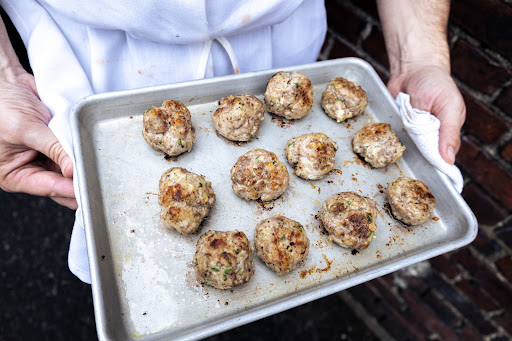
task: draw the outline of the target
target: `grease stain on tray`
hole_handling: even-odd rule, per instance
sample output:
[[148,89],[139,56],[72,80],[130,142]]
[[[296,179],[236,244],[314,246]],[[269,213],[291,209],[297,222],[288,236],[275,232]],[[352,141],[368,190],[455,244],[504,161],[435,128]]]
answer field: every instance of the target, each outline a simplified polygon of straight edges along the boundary
[[280,128],[287,128],[294,124],[294,122],[292,121],[290,121],[280,117],[273,114],[269,114],[271,115],[271,121],[272,123],[276,123]]

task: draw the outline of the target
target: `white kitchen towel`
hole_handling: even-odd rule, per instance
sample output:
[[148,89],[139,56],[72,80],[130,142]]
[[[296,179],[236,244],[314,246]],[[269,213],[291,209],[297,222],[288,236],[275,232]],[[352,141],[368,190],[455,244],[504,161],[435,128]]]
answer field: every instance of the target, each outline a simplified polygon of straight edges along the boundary
[[396,101],[402,121],[409,135],[425,158],[439,171],[447,175],[456,190],[461,194],[463,187],[463,178],[461,173],[457,166],[447,163],[441,156],[439,152],[439,135],[440,121],[433,115],[428,112],[421,110],[412,108],[409,95],[404,93],[399,93],[396,99]]

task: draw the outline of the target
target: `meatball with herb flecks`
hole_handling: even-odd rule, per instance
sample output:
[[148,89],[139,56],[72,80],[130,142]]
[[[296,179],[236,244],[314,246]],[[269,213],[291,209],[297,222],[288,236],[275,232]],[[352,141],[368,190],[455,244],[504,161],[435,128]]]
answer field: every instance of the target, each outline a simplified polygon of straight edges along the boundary
[[236,230],[226,232],[210,230],[201,236],[198,241],[196,247],[193,264],[197,277],[200,282],[211,286],[218,289],[227,289],[241,285],[248,282],[253,276],[255,269],[253,263],[254,250],[247,237],[244,233]]
[[394,180],[388,184],[388,200],[393,216],[397,219],[409,225],[419,225],[425,223],[430,217],[436,205],[435,197],[432,194],[426,184],[419,180],[406,177],[401,177]]
[[143,114],[143,137],[150,146],[155,149],[163,152],[170,156],[175,156],[191,150],[195,139],[195,131],[192,125],[191,115],[187,107],[182,102],[171,100],[167,100],[163,102],[162,107],[151,107]]
[[287,168],[277,157],[274,153],[261,149],[254,149],[239,157],[237,161],[231,170],[232,189],[238,196],[247,200],[255,200],[260,199],[263,201],[270,201],[279,197],[288,187],[289,177]]
[[400,141],[395,132],[391,129],[391,125],[387,123],[369,123],[355,134],[352,141],[353,147],[353,151],[363,157],[365,161],[369,163],[372,167],[377,168],[385,167],[386,165],[395,163],[402,155],[406,148]]
[[283,275],[296,268],[298,264],[306,258],[309,250],[309,240],[303,226],[298,222],[282,216],[276,216],[264,220],[256,226],[255,233],[255,247],[257,256],[271,269],[279,275]]
[[309,133],[290,139],[286,144],[285,150],[287,159],[290,164],[295,170],[295,174],[300,177],[309,180],[318,180],[324,177],[333,169],[335,160],[335,155],[338,147],[336,143],[326,135],[322,133]]
[[375,201],[367,197],[362,196],[354,192],[342,192],[334,195],[329,198],[323,203],[320,215],[320,219],[324,227],[329,233],[329,240],[335,242],[343,247],[357,249],[364,249],[368,247],[373,239],[376,235],[376,220],[378,213]]
[[183,168],[175,167],[164,172],[161,177],[159,184],[159,203],[161,207],[160,217],[166,226],[176,229],[179,233],[188,234],[193,233],[197,231],[201,223],[209,213],[211,208],[215,202],[216,197],[209,181],[206,181],[204,176],[190,172]]
[[253,139],[257,133],[261,122],[264,118],[264,113],[265,109],[263,103],[255,96],[248,94],[223,97],[219,102],[219,107],[212,116],[212,120],[215,128],[219,134],[228,139],[234,141],[249,141]]
[[358,85],[342,77],[334,77],[328,84],[323,94],[322,102],[322,106],[327,115],[339,122],[341,122],[358,115],[362,114],[367,107],[368,101],[366,92]]
[[294,71],[290,74],[281,70],[269,79],[264,96],[268,112],[289,119],[299,119],[307,115],[313,104],[313,87],[309,78],[299,72]]

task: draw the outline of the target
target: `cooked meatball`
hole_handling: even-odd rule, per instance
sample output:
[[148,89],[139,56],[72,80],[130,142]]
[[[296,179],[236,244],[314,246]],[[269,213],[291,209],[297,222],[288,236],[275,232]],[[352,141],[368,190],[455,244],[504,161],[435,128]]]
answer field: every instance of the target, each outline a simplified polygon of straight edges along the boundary
[[229,96],[222,98],[219,102],[219,107],[212,116],[213,123],[215,128],[219,134],[232,141],[251,141],[257,133],[259,129],[260,122],[264,119],[264,104],[256,97],[249,94],[235,96]]
[[174,228],[181,233],[188,234],[196,232],[202,221],[209,214],[211,206],[216,202],[216,197],[209,181],[206,181],[204,176],[190,172],[183,168],[175,167],[169,169],[162,174],[159,185],[159,201],[161,208],[160,216],[164,223],[169,227]]
[[244,284],[250,280],[254,273],[255,269],[253,263],[254,250],[247,237],[244,233],[236,230],[225,232],[210,230],[201,236],[198,240],[194,257],[194,267],[198,280],[202,283],[207,284],[218,289],[227,289]]
[[352,141],[353,147],[353,151],[358,154],[373,167],[378,168],[384,167],[389,164],[395,163],[402,155],[406,147],[402,145],[399,139],[395,133],[391,128],[391,125],[386,123],[369,123],[355,134]]
[[288,172],[286,167],[277,157],[274,153],[261,149],[254,149],[239,157],[237,161],[231,170],[232,187],[234,191],[238,196],[247,200],[255,200],[260,199],[263,201],[270,201],[276,199],[286,190],[289,180]]
[[294,71],[291,75],[287,72],[281,71],[276,74],[269,79],[264,96],[267,109],[270,113],[290,119],[299,119],[307,115],[313,104],[313,87],[308,77],[299,72]]
[[255,247],[257,256],[270,268],[278,274],[283,275],[296,268],[299,262],[303,261],[307,256],[309,248],[309,240],[305,230],[301,224],[295,221],[282,216],[276,216],[264,220],[255,228]]
[[367,197],[362,196],[354,192],[344,192],[333,195],[323,203],[320,215],[321,222],[330,235],[329,240],[335,242],[343,247],[358,249],[363,249],[367,248],[376,234],[376,225],[375,223],[378,213],[375,201]]
[[409,225],[419,225],[425,223],[431,215],[436,205],[435,198],[432,194],[429,189],[422,181],[405,177],[399,177],[388,184],[388,199],[393,216],[397,219]]
[[363,113],[367,106],[368,102],[366,92],[358,85],[341,77],[334,77],[328,84],[323,94],[322,105],[327,115],[339,122],[343,121]]
[[322,133],[311,133],[291,138],[286,145],[285,150],[288,161],[295,169],[295,174],[302,178],[310,180],[317,180],[322,178],[326,175],[333,169],[335,160],[335,155],[338,147],[336,143],[326,135]]
[[144,138],[149,145],[155,149],[165,152],[168,156],[175,156],[185,152],[189,152],[192,148],[195,138],[195,131],[192,125],[191,116],[190,112],[184,104],[178,101],[170,100],[163,101],[162,107],[152,107],[145,112],[143,116],[143,134]]

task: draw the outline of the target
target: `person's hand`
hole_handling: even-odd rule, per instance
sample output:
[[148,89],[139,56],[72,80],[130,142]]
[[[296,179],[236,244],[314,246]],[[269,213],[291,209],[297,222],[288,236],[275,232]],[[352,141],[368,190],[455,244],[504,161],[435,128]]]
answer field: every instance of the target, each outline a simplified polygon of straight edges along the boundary
[[408,67],[406,72],[396,75],[392,75],[388,83],[388,88],[395,99],[399,92],[403,92],[409,94],[411,98],[411,105],[415,108],[430,112],[438,118],[441,122],[439,141],[439,151],[443,159],[452,165],[455,161],[455,156],[460,147],[460,131],[465,119],[466,109],[462,96],[450,75],[448,70],[444,67],[433,64],[422,64]]
[[22,192],[40,196],[47,196],[62,205],[75,210],[77,206],[72,183],[73,169],[72,163],[55,136],[47,126],[52,116],[48,109],[40,100],[38,96],[33,76],[27,73],[20,65],[0,73],[0,188],[7,192]]

